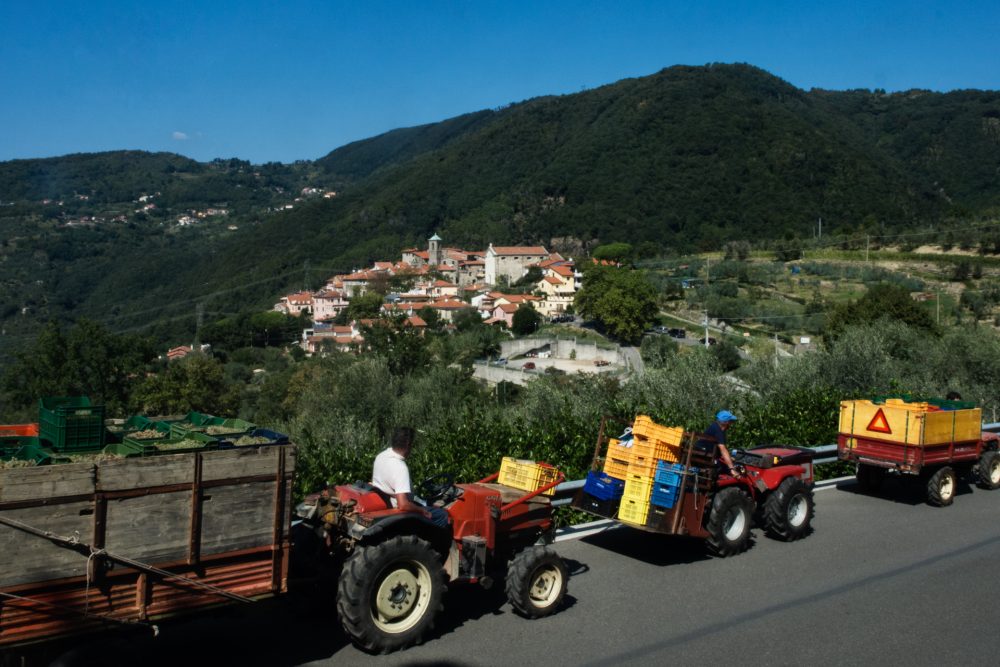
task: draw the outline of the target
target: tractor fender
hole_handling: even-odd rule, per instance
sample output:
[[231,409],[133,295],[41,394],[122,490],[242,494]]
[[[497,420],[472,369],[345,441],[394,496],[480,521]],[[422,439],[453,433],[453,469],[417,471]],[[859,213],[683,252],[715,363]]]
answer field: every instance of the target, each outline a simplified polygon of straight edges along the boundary
[[802,479],[806,473],[806,469],[802,466],[798,465],[787,465],[764,469],[755,469],[759,474],[759,478],[767,488],[761,492],[765,495],[776,489],[786,478],[793,477]]
[[442,556],[447,555],[451,538],[451,534],[449,530],[436,525],[423,515],[412,512],[402,512],[381,518],[358,535],[359,541],[365,544],[382,541],[397,535],[414,535],[428,541]]

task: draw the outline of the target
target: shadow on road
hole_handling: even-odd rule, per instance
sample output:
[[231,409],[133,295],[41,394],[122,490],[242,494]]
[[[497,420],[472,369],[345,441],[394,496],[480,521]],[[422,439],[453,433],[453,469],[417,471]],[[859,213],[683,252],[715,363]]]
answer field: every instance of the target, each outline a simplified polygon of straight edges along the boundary
[[[859,485],[853,480],[848,480],[837,484],[836,488],[840,492],[848,493],[860,496],[870,496],[903,505],[918,506],[927,505],[926,479],[922,477],[904,477],[897,475],[889,475],[876,491],[863,491]],[[955,493],[956,498],[974,493],[974,484],[966,476],[958,475]]]
[[695,562],[709,559],[703,540],[693,538],[658,534],[627,528],[608,531],[585,537],[581,541],[613,552],[622,556],[658,566],[663,566]]

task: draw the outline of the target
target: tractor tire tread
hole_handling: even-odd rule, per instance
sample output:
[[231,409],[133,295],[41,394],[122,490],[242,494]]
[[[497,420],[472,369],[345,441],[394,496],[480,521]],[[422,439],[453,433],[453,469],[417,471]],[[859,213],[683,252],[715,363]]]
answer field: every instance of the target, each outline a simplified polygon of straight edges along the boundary
[[[749,547],[751,536],[751,528],[753,521],[753,502],[747,494],[737,487],[727,487],[715,494],[706,527],[709,534],[705,541],[710,553],[717,557],[726,557],[739,554]],[[741,506],[744,515],[746,526],[744,533],[738,540],[733,541],[727,540],[724,534],[724,523],[726,511],[730,506]]]
[[[773,538],[788,542],[801,539],[810,533],[811,523],[815,515],[815,507],[812,489],[799,478],[788,477],[771,493],[765,502],[764,509],[764,525],[766,533]],[[798,494],[805,495],[807,506],[807,514],[803,523],[799,526],[792,526],[788,520],[788,510],[791,500]]]
[[[512,607],[517,614],[527,618],[540,618],[554,613],[562,604],[568,589],[568,571],[564,561],[552,550],[543,546],[532,546],[517,553],[509,563],[505,585],[505,592]],[[556,600],[544,607],[540,607],[530,602],[530,589],[532,575],[539,566],[547,563],[555,565],[560,571],[562,589],[559,593]]]

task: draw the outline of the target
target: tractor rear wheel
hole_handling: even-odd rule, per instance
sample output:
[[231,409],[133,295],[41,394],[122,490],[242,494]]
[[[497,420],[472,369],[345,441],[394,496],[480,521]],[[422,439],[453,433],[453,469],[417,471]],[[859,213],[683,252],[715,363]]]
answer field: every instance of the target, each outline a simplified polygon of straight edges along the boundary
[[358,647],[369,652],[386,653],[418,644],[432,627],[437,613],[443,608],[442,599],[445,587],[444,572],[439,555],[428,542],[411,535],[395,537],[374,545],[358,546],[344,564],[338,587],[337,606],[343,629]]
[[560,606],[566,594],[568,583],[568,572],[564,561],[554,551],[542,546],[534,546],[526,549],[515,555],[509,565],[506,580],[506,594],[515,612],[528,618],[540,618],[554,613]]
[[709,535],[706,541],[710,552],[717,557],[731,556],[745,551],[749,545],[754,504],[750,497],[740,489],[735,487],[729,487],[723,489],[716,494],[712,504],[711,513],[706,527]]
[[765,529],[769,536],[785,541],[792,541],[800,539],[808,534],[814,513],[814,502],[812,489],[799,478],[788,477],[770,494],[765,503],[764,510]]
[[944,466],[933,473],[927,481],[927,502],[934,506],[944,507],[952,504],[957,486],[957,478],[953,469],[948,466]]
[[856,478],[858,485],[862,492],[869,493],[874,493],[879,490],[886,475],[886,469],[861,463],[857,463]]
[[1000,488],[1000,452],[992,450],[983,452],[980,458],[978,468],[978,483],[983,488],[993,490]]

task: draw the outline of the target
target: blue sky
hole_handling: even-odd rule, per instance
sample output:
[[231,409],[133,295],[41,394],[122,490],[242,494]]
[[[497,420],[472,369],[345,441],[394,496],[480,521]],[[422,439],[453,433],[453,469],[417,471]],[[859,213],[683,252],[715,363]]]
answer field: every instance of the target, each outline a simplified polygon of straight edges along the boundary
[[541,2],[339,2],[180,1],[108,2],[31,2],[4,0],[0,10],[0,160],[118,149],[173,151],[201,160],[231,156],[258,162],[318,158],[338,146],[398,127],[417,125],[541,95],[571,93],[679,64],[700,65],[711,62],[746,62],[765,69],[801,88],[1000,89],[1000,2],[822,2],[613,2],[563,1]]

